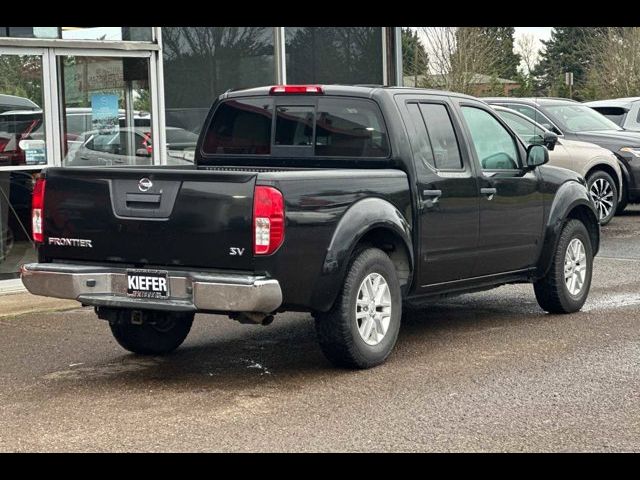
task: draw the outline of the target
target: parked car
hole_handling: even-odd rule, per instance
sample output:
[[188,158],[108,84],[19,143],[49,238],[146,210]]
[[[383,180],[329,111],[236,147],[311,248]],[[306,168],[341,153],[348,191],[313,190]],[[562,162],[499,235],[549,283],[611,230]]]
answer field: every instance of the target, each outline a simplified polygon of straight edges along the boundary
[[608,149],[614,153],[619,160],[623,178],[622,196],[619,201],[616,214],[622,212],[626,207],[628,203],[640,203],[640,133],[625,131],[613,122],[586,105],[571,100],[554,98],[526,98],[497,97],[482,99],[492,105],[501,105],[515,110],[529,117],[546,128],[566,139],[589,142]]
[[515,283],[533,283],[537,302],[547,312],[568,313],[581,309],[590,289],[593,256],[599,251],[599,219],[583,178],[575,172],[547,165],[548,151],[543,145],[525,145],[490,106],[470,96],[431,90],[387,87],[287,85],[226,92],[213,104],[198,141],[194,165],[178,167],[152,166],[141,168],[46,168],[36,184],[33,199],[34,240],[38,243],[38,263],[23,265],[22,282],[33,294],[72,299],[94,307],[99,318],[108,320],[113,335],[123,348],[139,354],[166,354],[179,346],[188,334],[196,312],[226,314],[240,322],[270,324],[275,314],[286,310],[312,312],[323,353],[336,365],[365,369],[384,362],[396,343],[404,304],[419,307],[435,298]]
[[584,104],[595,110],[599,113],[605,116],[625,130],[630,131],[640,132],[640,97],[629,97],[623,98],[584,102]]
[[[0,166],[35,165],[46,164],[45,132],[42,109],[29,109],[27,110],[13,110],[0,113]],[[83,143],[83,134],[93,129],[91,109],[87,108],[66,108],[65,115],[65,137],[66,141],[63,145],[67,159],[73,159],[77,150]],[[41,146],[39,155],[29,159],[20,145],[21,140],[37,140]],[[135,111],[134,116],[134,125],[141,128],[146,127],[146,131],[150,131],[150,117],[147,113]],[[124,110],[120,110],[118,122],[120,128],[124,128],[126,122]]]
[[4,94],[0,94],[0,114],[7,111],[22,110],[39,110],[41,107],[34,102],[27,98],[18,96]]
[[[153,144],[151,130],[147,127],[141,127],[129,128],[121,127],[117,131],[104,134],[97,130],[85,132],[80,138],[79,146],[70,151],[65,160],[65,165],[70,166],[151,165],[152,163]],[[167,153],[170,164],[193,164],[194,154],[198,136],[183,129],[168,126],[165,130]]]
[[611,151],[590,143],[564,139],[560,140],[556,134],[546,129],[526,116],[509,108],[496,105],[493,108],[510,127],[527,145],[534,144],[545,145],[549,150],[550,165],[571,169],[586,178],[589,191],[600,215],[600,224],[605,225],[611,221],[615,214],[619,199],[622,195],[622,175],[618,160]]

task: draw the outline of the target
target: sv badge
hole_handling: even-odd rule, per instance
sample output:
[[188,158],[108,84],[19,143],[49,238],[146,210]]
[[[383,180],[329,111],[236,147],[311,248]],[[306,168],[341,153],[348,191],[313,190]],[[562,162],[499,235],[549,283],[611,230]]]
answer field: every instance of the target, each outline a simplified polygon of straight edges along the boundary
[[234,256],[242,256],[245,250],[245,248],[234,247],[230,247],[230,250],[229,255]]

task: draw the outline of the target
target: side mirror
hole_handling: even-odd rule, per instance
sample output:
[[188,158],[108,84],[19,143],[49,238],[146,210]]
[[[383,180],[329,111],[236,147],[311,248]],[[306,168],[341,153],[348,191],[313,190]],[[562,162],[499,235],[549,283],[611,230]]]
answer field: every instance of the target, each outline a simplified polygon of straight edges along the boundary
[[543,138],[543,143],[547,148],[549,151],[553,151],[558,140],[558,135],[552,132],[545,132]]
[[527,149],[527,153],[526,162],[528,167],[532,169],[544,164],[548,163],[549,159],[548,151],[546,147],[541,145],[530,145]]

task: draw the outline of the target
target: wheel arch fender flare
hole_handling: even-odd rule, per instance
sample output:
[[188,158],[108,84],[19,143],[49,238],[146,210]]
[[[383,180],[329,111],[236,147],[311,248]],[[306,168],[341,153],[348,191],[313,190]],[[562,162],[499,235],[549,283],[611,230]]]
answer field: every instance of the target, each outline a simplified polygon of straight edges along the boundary
[[358,201],[349,208],[338,222],[328,246],[322,267],[320,276],[312,294],[312,304],[315,309],[326,311],[332,306],[342,286],[350,259],[357,247],[364,238],[375,231],[388,231],[404,248],[409,269],[407,281],[403,287],[405,292],[410,288],[414,270],[414,254],[412,236],[412,227],[400,210],[386,200],[376,197],[370,197]]
[[551,265],[558,243],[563,226],[567,220],[573,218],[582,221],[587,229],[591,240],[594,255],[598,252],[600,240],[600,227],[597,213],[587,190],[584,185],[576,181],[569,181],[560,186],[555,195],[549,210],[549,214],[546,220],[543,245],[536,271],[536,277],[541,278],[546,275]]

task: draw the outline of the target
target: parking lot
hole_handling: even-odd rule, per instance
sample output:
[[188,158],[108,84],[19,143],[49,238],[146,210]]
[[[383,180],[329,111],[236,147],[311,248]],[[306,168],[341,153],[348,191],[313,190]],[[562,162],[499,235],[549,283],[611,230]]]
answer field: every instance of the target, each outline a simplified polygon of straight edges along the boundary
[[537,306],[531,285],[510,286],[440,302],[405,319],[396,349],[386,364],[368,371],[345,371],[332,368],[317,345],[311,316],[293,313],[278,315],[272,326],[245,326],[219,316],[198,316],[187,342],[169,357],[137,357],[121,349],[112,338],[107,323],[96,319],[91,308],[0,317],[0,451],[549,451],[640,451],[640,347],[638,270],[640,266],[640,207],[634,206],[603,229],[602,249],[595,261],[591,294],[582,312],[568,316],[547,315]]

